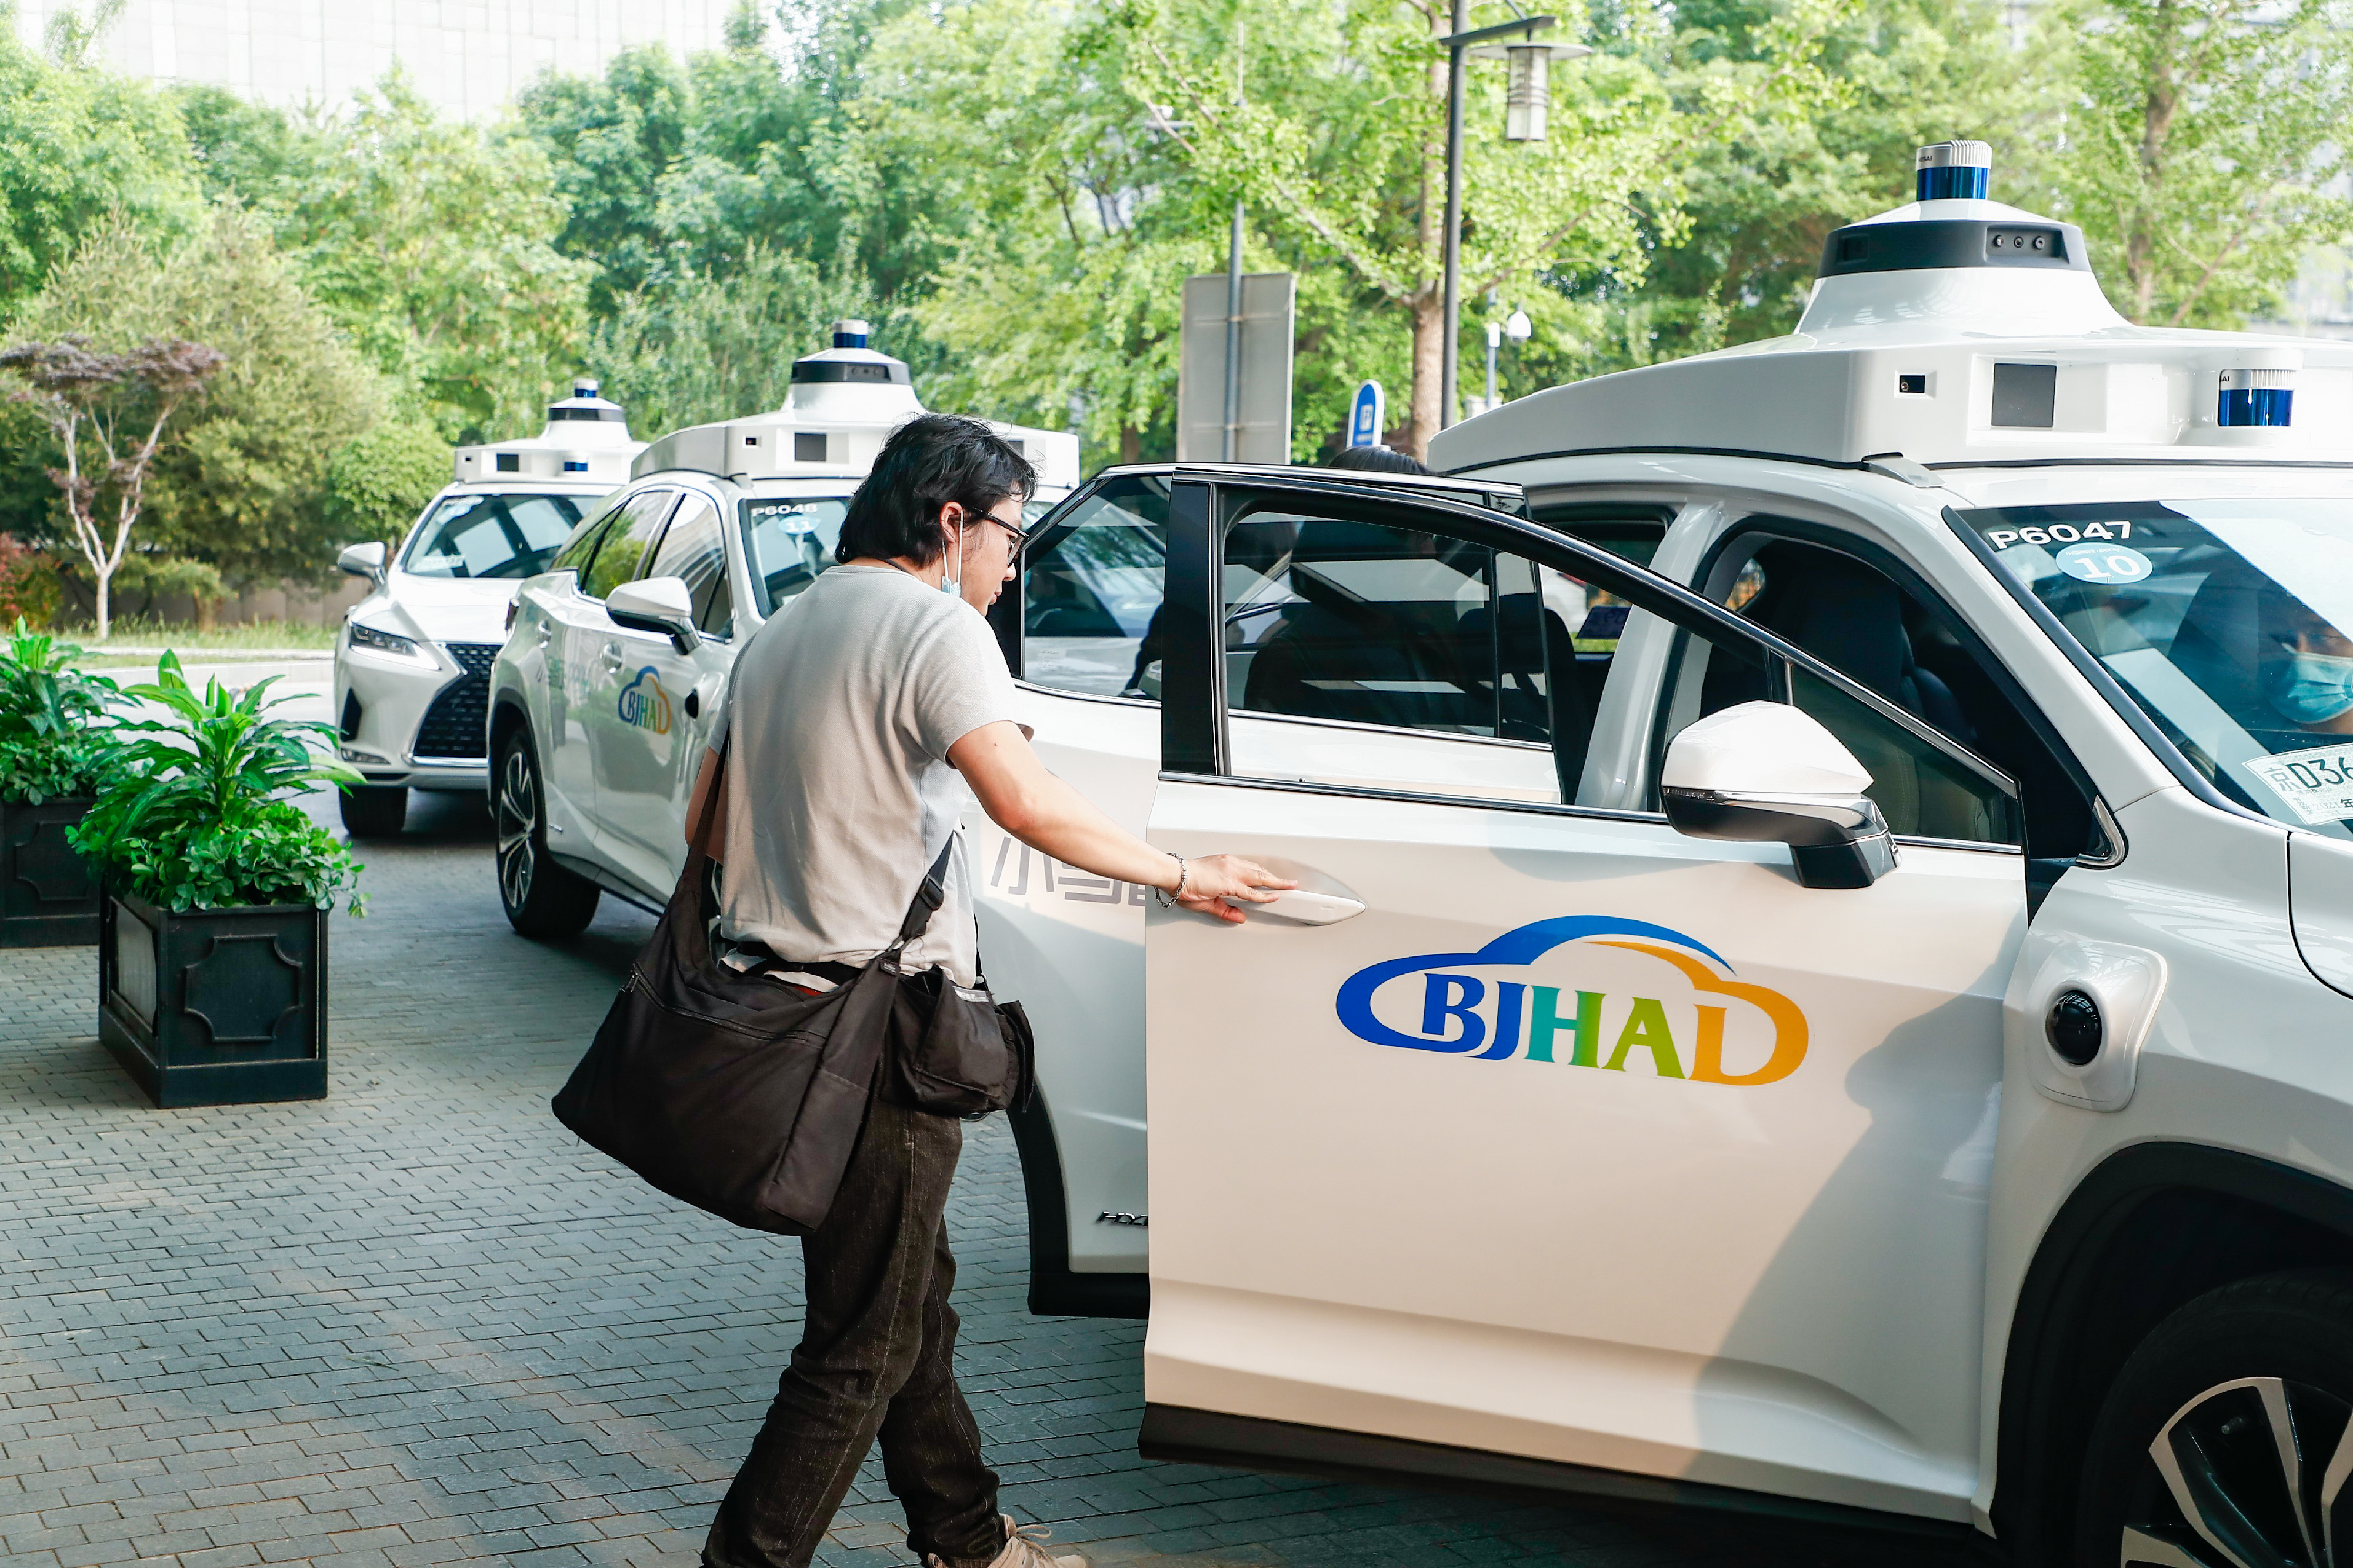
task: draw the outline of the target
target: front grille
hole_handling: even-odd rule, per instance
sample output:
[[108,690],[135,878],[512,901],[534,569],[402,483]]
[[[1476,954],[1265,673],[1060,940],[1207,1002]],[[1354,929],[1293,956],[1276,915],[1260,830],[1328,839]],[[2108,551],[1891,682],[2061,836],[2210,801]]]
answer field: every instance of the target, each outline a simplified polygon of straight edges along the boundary
[[438,758],[479,761],[487,759],[486,731],[490,672],[501,645],[452,642],[442,646],[465,673],[438,694],[420,725],[413,752],[417,759]]

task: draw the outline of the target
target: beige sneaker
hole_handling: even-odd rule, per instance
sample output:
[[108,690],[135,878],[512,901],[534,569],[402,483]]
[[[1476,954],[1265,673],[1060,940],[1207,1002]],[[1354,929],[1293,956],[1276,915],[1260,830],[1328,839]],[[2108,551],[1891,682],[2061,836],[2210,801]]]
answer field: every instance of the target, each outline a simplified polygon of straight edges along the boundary
[[[1020,1526],[1009,1516],[1001,1516],[1006,1533],[1006,1543],[998,1554],[990,1562],[989,1568],[1090,1568],[1089,1561],[1082,1552],[1050,1556],[1041,1544],[1051,1538],[1051,1528],[1037,1525]],[[942,1559],[935,1554],[926,1556],[927,1568],[946,1568]]]

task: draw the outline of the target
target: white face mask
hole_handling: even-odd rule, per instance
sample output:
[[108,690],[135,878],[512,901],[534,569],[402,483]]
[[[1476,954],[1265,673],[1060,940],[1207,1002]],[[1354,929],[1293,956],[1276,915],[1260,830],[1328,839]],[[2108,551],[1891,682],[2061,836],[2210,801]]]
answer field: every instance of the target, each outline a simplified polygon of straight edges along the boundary
[[961,599],[963,529],[960,525],[950,536],[946,551],[947,560],[941,586],[943,594]]

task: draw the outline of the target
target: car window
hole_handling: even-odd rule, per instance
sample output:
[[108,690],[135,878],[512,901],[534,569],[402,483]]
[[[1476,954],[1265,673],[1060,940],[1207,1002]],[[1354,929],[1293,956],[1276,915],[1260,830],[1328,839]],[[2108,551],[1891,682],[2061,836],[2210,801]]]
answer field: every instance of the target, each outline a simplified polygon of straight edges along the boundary
[[834,563],[834,553],[849,500],[846,495],[751,498],[739,503],[739,521],[745,559],[763,616],[774,614]]
[[521,579],[543,573],[584,514],[584,498],[542,494],[461,494],[443,498],[414,536],[401,568],[411,575],[470,579]]
[[[1302,773],[1446,794],[1487,794],[1557,801],[1572,797],[1626,608],[1595,585],[1556,570],[1444,531],[1288,509],[1296,500],[1271,500],[1228,528],[1222,570],[1227,700],[1230,712],[1364,724],[1447,738],[1528,742],[1546,751],[1503,750],[1468,767],[1432,754],[1356,742],[1330,749],[1330,765]],[[1237,742],[1236,768],[1247,763]]]
[[718,510],[712,501],[699,492],[689,491],[668,526],[643,575],[647,577],[676,576],[686,582],[694,608],[694,623],[703,633],[723,638],[732,635],[732,603]]
[[603,532],[593,555],[580,574],[579,591],[586,595],[602,601],[614,588],[637,577],[639,565],[677,492],[663,488],[640,491],[629,498]]
[[2050,858],[2071,859],[2091,847],[2096,832],[2088,796],[2032,721],[1964,640],[1958,617],[1923,585],[1909,587],[1857,555],[1808,540],[1774,536],[1775,519],[1746,521],[1708,574],[1709,595],[1820,658],[2008,773],[2020,785],[2031,852]]
[[1113,480],[1083,500],[1028,552],[1023,574],[1021,659],[1023,679],[1050,688],[1095,696],[1159,697],[1158,621],[1163,600],[1170,483],[1165,476],[1141,476]]
[[1983,544],[2021,593],[2048,610],[2084,655],[2104,668],[2197,772],[2225,797],[2281,822],[2342,837],[2353,816],[2353,512],[2341,499],[2216,500],[1971,510],[1952,514]]
[[548,571],[571,571],[580,576],[593,558],[604,534],[624,508],[626,502],[615,502],[588,521],[578,525],[549,562]]
[[[1843,743],[1873,781],[1866,790],[1895,834],[1980,844],[2020,845],[2022,837],[2017,803],[2006,788],[1936,743],[1805,668],[1791,668],[1787,698],[1819,721]],[[1665,700],[1661,705],[1651,755],[1661,759],[1675,735],[1700,719],[1746,701],[1781,700],[1774,672],[1743,644],[1693,626],[1676,631]]]

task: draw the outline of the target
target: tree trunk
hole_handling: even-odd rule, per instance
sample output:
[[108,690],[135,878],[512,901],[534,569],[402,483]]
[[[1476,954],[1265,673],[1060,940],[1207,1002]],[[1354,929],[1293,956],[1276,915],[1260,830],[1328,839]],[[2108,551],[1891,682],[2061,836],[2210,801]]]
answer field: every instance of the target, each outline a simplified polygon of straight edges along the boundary
[[195,627],[201,631],[210,631],[216,628],[219,601],[199,593],[192,593],[191,596],[194,611]]
[[1442,374],[1443,305],[1442,292],[1433,285],[1426,285],[1412,300],[1413,371],[1407,437],[1409,456],[1426,462],[1430,442],[1440,427]]
[[1119,437],[1120,463],[1134,464],[1141,461],[1141,430],[1132,425],[1122,425]]
[[2155,313],[2159,271],[2157,228],[2164,200],[2170,126],[2179,108],[2180,90],[2176,66],[2179,27],[2179,8],[2173,0],[2158,0],[2151,29],[2151,53],[2139,153],[2141,190],[2126,246],[2127,271],[2135,303],[2132,321],[2145,325]]
[[110,590],[111,572],[100,566],[95,572],[95,621],[98,642],[103,643],[108,639],[110,629]]

